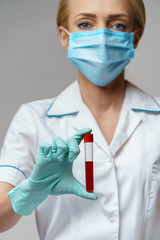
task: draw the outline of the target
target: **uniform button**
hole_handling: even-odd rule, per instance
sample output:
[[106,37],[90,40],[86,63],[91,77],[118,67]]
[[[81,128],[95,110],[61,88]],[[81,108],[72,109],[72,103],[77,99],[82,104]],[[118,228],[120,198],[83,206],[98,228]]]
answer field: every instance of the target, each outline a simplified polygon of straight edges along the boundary
[[111,217],[110,219],[109,217],[109,222],[110,224],[114,224],[115,222],[115,218]]
[[106,160],[107,164],[111,164],[112,162],[112,158],[111,157],[107,158],[107,162]]

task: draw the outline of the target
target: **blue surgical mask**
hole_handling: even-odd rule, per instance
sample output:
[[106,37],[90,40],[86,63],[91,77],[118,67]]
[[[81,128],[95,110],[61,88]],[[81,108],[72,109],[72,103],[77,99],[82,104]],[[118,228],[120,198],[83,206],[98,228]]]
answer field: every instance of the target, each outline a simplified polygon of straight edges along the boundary
[[134,56],[134,50],[133,43],[134,35],[133,33],[119,32],[113,31],[106,29],[100,29],[92,31],[85,31],[81,32],[69,33],[65,28],[65,30],[69,35],[69,42],[68,57],[71,61],[82,73],[89,80],[96,85],[100,86],[104,86],[108,84],[116,78],[124,69],[128,65],[130,61]]

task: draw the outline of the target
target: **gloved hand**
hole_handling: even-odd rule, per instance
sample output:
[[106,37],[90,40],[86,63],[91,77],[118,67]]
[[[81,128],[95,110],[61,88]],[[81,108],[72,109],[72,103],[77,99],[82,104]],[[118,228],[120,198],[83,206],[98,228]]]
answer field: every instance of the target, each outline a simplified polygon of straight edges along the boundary
[[87,192],[85,186],[83,185],[73,176],[72,169],[73,162],[80,152],[79,145],[83,138],[83,135],[91,132],[91,129],[86,128],[79,131],[72,137],[65,142],[62,138],[58,137],[55,138],[52,145],[46,144],[41,144],[39,150],[39,155],[37,161],[33,170],[29,178],[21,183],[16,187],[11,190],[8,195],[11,201],[14,210],[16,214],[23,215],[27,215],[31,214],[34,209],[43,201],[50,195],[74,194],[84,198],[95,200],[97,199],[97,195],[95,193],[91,193]]

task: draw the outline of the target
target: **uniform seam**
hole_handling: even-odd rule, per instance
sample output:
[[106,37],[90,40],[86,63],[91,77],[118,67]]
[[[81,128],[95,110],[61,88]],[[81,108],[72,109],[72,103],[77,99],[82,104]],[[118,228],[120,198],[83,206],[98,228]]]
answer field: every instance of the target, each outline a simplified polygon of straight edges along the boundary
[[27,180],[27,177],[25,173],[21,170],[18,168],[14,166],[8,165],[0,165],[0,167],[6,167],[15,169],[22,173]]

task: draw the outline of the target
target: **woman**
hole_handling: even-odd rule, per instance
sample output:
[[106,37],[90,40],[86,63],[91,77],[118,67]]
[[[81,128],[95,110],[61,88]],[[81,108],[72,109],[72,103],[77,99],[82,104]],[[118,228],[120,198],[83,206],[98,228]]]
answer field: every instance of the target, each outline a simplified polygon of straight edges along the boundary
[[[126,240],[130,239],[143,240],[158,240],[160,235],[159,225],[160,221],[159,184],[160,157],[159,144],[159,106],[157,101],[124,79],[124,69],[133,57],[136,48],[143,33],[145,22],[145,13],[144,6],[141,0],[61,0],[59,7],[57,19],[62,47],[68,52],[68,56],[78,69],[78,80],[66,89],[56,98],[33,102],[23,105],[16,115],[10,127],[1,153],[0,168],[0,206],[1,210],[0,217],[0,227],[1,233],[15,225],[22,215],[29,215],[35,208],[40,239],[50,240],[73,239],[81,240],[114,239]],[[84,154],[81,142],[85,133],[89,133],[93,130],[95,142],[94,148],[95,186],[95,193],[90,193],[85,190],[84,173]]]

